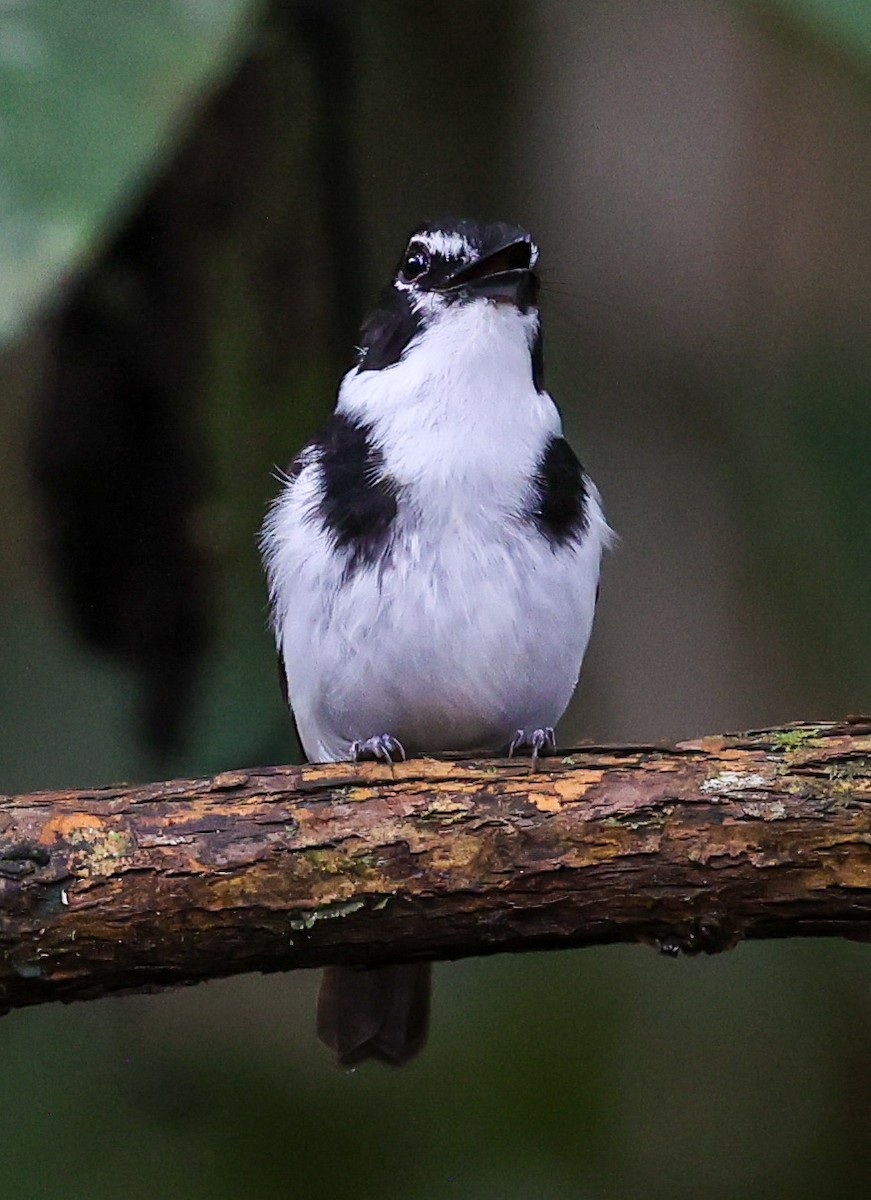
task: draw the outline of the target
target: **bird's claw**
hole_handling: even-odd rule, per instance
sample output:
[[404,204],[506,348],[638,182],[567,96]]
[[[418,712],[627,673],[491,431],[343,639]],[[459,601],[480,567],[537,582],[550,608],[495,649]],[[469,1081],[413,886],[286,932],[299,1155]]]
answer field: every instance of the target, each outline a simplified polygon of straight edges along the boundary
[[406,754],[404,748],[397,738],[387,734],[373,736],[367,739],[354,741],[351,746],[351,754],[354,762],[369,761],[380,761],[390,765],[398,761],[406,761]]
[[517,751],[531,750],[531,771],[536,771],[539,756],[550,753],[556,750],[556,739],[553,727],[545,727],[537,728],[530,732],[520,729],[516,731],[510,743],[508,752],[509,757],[513,757]]

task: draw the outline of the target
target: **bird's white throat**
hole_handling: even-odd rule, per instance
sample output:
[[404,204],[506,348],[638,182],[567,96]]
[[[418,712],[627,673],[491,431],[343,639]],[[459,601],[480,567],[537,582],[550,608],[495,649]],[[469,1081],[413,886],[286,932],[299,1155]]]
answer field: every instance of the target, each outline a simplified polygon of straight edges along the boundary
[[559,416],[549,395],[537,392],[532,379],[530,349],[539,328],[536,312],[521,313],[512,305],[477,300],[464,304],[453,304],[433,313],[398,363],[379,371],[352,370],[343,378],[336,410],[368,424],[391,472],[401,479],[444,473],[456,480],[467,468],[479,479],[529,471],[547,436],[560,432]]

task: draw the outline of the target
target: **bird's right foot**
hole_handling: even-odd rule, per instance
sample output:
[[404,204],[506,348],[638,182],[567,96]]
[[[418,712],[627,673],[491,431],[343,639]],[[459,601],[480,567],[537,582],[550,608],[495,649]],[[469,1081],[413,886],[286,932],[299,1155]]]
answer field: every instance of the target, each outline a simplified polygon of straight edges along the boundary
[[351,754],[355,762],[370,761],[380,761],[390,765],[399,761],[405,761],[406,757],[405,751],[401,743],[394,736],[387,734],[381,734],[362,740],[354,741],[351,746]]
[[508,757],[513,757],[517,751],[529,750],[531,754],[531,771],[535,772],[541,755],[551,753],[556,749],[556,741],[554,729],[548,726],[530,731],[518,729],[514,735],[509,746]]

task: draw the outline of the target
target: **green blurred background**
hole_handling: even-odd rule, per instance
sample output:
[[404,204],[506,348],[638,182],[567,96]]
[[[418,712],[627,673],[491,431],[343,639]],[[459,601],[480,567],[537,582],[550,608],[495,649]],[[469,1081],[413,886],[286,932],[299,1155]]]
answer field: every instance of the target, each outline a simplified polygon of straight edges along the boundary
[[[669,738],[868,710],[871,673],[871,6],[859,0],[656,0],[273,0],[7,0],[0,8],[0,781],[5,792],[147,779],[287,760],[296,752],[277,688],[254,535],[283,465],[329,409],[361,317],[418,220],[445,212],[519,220],[543,245],[548,382],[622,541],[606,564],[597,631],[562,740]],[[871,1179],[871,953],[859,944],[754,943],[714,959],[664,960],[639,947],[469,961],[438,967],[431,1045],[407,1070],[338,1073],[313,1037],[314,976],[244,977],[169,994],[15,1012],[0,1022],[4,1094],[0,1124],[0,1197],[105,1200],[124,1196],[596,1200],[844,1197]]]

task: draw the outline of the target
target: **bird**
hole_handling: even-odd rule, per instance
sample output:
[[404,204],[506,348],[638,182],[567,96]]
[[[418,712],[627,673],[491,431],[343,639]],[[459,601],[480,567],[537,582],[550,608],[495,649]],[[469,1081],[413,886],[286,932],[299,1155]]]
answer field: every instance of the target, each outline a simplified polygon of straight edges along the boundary
[[[282,681],[304,753],[310,762],[379,760],[389,764],[426,752],[530,752],[533,766],[556,746],[554,730],[576,687],[594,619],[602,554],[612,539],[598,492],[564,435],[559,411],[544,385],[538,247],[528,230],[509,223],[453,219],[425,222],[412,233],[394,273],[362,327],[353,364],[341,380],[334,410],[325,427],[296,456],[264,521],[260,538]],[[332,967],[325,970],[318,1006],[318,1035],[346,1068],[372,1058],[398,1067],[416,1055],[428,1037],[430,964],[405,963],[371,968]]]

